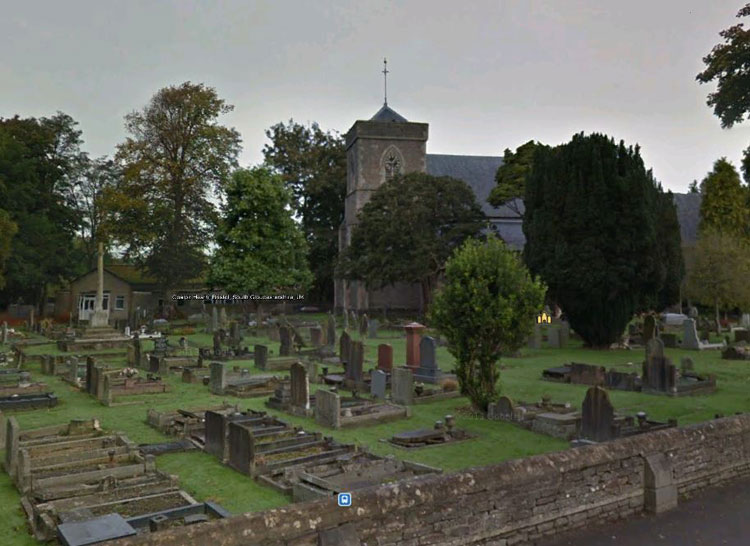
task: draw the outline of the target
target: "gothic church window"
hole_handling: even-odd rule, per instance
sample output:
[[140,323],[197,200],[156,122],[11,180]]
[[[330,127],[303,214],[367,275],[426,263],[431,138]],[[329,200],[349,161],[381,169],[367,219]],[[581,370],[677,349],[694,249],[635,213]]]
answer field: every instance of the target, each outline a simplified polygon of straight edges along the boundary
[[386,181],[390,180],[399,175],[402,174],[403,168],[403,161],[401,156],[397,149],[391,146],[385,151],[382,162],[385,178]]

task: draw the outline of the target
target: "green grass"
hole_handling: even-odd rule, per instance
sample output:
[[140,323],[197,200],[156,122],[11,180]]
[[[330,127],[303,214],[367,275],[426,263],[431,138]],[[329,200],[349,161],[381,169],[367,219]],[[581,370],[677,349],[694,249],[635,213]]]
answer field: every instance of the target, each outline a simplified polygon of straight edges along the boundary
[[[492,422],[467,416],[458,409],[469,405],[464,397],[412,407],[412,418],[368,427],[335,431],[317,426],[313,419],[296,417],[271,411],[290,423],[302,425],[310,431],[321,431],[339,441],[367,446],[375,454],[392,454],[400,458],[439,467],[447,471],[495,463],[512,458],[565,449],[566,442],[530,432],[503,422]],[[215,405],[227,401],[238,403],[240,407],[266,410],[263,399],[236,399],[211,395],[203,384],[183,384],[177,374],[166,378],[172,389],[169,393],[127,398],[144,403],[137,405],[105,407],[89,396],[74,389],[59,379],[39,374],[39,364],[31,363],[28,368],[51,386],[60,399],[59,407],[15,414],[23,429],[66,422],[73,418],[98,417],[105,429],[122,432],[138,444],[165,441],[166,437],[144,423],[148,407],[167,410]],[[718,389],[714,395],[678,398],[614,391],[609,396],[618,411],[630,413],[642,410],[657,419],[677,418],[681,425],[711,419],[717,413],[729,414],[750,411],[750,363],[720,360],[720,351],[698,352],[666,349],[667,356],[677,363],[685,356],[692,358],[697,372],[717,374]],[[640,350],[595,351],[582,348],[579,342],[572,341],[566,349],[523,350],[520,358],[503,358],[501,376],[501,391],[515,400],[536,401],[549,394],[555,402],[569,402],[579,409],[587,387],[547,382],[540,380],[542,369],[572,361],[611,366],[640,373],[644,352]],[[200,500],[213,500],[234,513],[260,510],[288,503],[285,497],[224,466],[207,454],[194,452],[161,456],[157,460],[157,467],[179,477],[183,488]],[[456,414],[458,426],[475,434],[476,438],[451,445],[406,451],[379,441],[397,432],[430,427],[447,414]],[[15,546],[34,544],[26,530],[17,492],[4,473],[0,473],[0,532],[5,538],[2,543]],[[382,331],[378,339],[366,339],[366,369],[376,365],[378,343],[390,343],[394,350],[394,365],[405,363],[405,338],[400,331]],[[446,371],[454,367],[453,359],[443,346],[436,351],[440,367]],[[211,335],[199,333],[187,336],[194,345],[212,346]],[[279,344],[265,338],[246,337],[242,344],[267,343],[274,356]],[[251,360],[229,363],[248,368],[257,373]],[[179,336],[169,336],[175,343]]]

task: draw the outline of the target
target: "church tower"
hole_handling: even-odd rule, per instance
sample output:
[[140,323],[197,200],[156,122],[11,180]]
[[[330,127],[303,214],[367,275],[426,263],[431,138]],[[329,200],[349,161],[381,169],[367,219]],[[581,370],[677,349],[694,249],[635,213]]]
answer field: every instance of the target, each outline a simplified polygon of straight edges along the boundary
[[[384,182],[397,175],[412,172],[426,172],[426,142],[428,138],[428,124],[410,122],[389,107],[386,100],[382,108],[369,120],[357,120],[345,136],[347,159],[347,188],[345,206],[345,218],[339,230],[339,249],[343,250],[350,244],[352,231],[357,222],[357,214]],[[410,285],[397,286],[369,292],[361,282],[337,279],[335,283],[335,309],[340,310],[351,310],[362,311],[372,308],[420,308],[421,291]]]

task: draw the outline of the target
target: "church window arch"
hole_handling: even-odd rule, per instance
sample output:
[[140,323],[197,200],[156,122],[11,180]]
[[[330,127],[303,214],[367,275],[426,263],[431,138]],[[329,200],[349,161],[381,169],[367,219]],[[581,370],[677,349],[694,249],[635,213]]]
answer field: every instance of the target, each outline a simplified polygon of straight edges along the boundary
[[395,146],[391,145],[384,152],[381,158],[381,170],[384,181],[390,180],[402,174],[403,173],[404,165],[403,157],[400,151]]

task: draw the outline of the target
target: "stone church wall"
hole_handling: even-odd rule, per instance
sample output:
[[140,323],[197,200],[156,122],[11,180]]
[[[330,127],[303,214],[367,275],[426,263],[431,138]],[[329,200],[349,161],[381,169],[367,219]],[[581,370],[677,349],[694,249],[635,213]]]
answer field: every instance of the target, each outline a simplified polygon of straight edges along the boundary
[[340,508],[334,498],[290,505],[282,508],[241,515],[200,525],[173,529],[156,534],[113,541],[116,546],[207,544],[226,546],[311,546],[319,544],[319,535],[334,532],[356,534],[360,543],[370,546],[411,546],[475,544],[503,546],[526,543],[570,529],[593,525],[639,514],[653,496],[653,459],[661,460],[660,479],[669,481],[673,492],[682,495],[750,474],[750,413],[690,426],[659,431],[607,443],[509,461],[494,465],[443,475],[432,475],[354,492],[352,507]]

